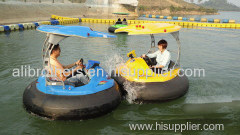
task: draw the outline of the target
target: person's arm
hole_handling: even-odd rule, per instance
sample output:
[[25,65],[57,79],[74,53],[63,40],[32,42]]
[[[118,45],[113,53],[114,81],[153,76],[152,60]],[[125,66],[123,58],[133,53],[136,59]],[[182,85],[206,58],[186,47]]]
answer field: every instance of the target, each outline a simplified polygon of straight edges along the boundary
[[62,67],[65,69],[68,69],[80,64],[81,64],[81,61],[79,59],[78,61],[72,64],[70,64]]
[[165,66],[161,65],[157,65],[155,66],[150,67],[152,68],[163,68]]
[[68,69],[73,67],[78,64],[75,63],[77,62],[70,64],[62,67],[65,69]]
[[62,70],[61,74],[58,75],[59,78],[63,81],[65,81],[66,80],[68,76],[73,75],[73,73],[77,72],[78,69],[82,69],[83,68],[82,65],[76,67],[71,71]]
[[155,52],[151,54],[147,54],[146,56],[150,57],[148,58],[153,58],[157,57],[157,55],[158,51]]

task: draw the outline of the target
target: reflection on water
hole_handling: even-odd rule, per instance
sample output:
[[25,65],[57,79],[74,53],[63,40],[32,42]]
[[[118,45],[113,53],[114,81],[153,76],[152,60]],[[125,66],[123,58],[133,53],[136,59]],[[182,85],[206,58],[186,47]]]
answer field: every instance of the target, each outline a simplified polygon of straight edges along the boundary
[[[28,84],[37,78],[16,78],[12,77],[12,69],[18,68],[22,65],[31,65],[31,67],[41,67],[41,47],[46,35],[34,30],[29,30],[21,32],[17,31],[8,35],[0,34],[0,59],[1,63],[0,68],[0,87],[1,85],[0,98],[1,107],[0,114],[0,134],[74,134],[78,133],[99,134],[105,134],[138,133],[140,134],[151,133],[147,131],[137,132],[129,132],[128,123],[153,123],[157,121],[168,123],[182,123],[188,121],[195,123],[223,123],[225,126],[225,130],[220,132],[216,131],[204,131],[186,132],[190,134],[237,134],[239,130],[240,121],[240,105],[239,107],[240,95],[239,89],[240,87],[239,77],[240,69],[240,63],[239,54],[240,50],[239,43],[240,31],[232,29],[224,29],[224,30],[212,28],[196,29],[191,29],[183,28],[180,32],[180,39],[182,44],[181,53],[181,64],[183,68],[204,68],[206,72],[206,77],[196,78],[198,77],[189,77],[190,83],[189,92],[182,98],[168,102],[157,104],[144,104],[140,105],[132,104],[123,101],[117,109],[111,113],[102,117],[86,121],[64,122],[66,121],[46,121],[28,114],[22,107],[22,95],[25,88]],[[137,57],[147,52],[150,46],[150,36],[129,36],[124,34],[118,35],[118,39],[107,39],[93,38],[89,39],[77,38],[68,38],[61,43],[62,53],[60,57],[61,62],[67,64],[71,63],[81,58],[87,60],[91,59],[101,61],[101,65],[108,71],[109,67],[114,67],[118,64],[128,60],[126,54],[132,50],[136,50]],[[176,50],[176,41],[169,35],[158,35],[155,40],[166,39],[169,43],[168,49],[172,50]],[[107,32],[108,24],[97,24],[83,23],[79,25],[89,26],[95,30]],[[167,134],[173,132],[163,132]]]

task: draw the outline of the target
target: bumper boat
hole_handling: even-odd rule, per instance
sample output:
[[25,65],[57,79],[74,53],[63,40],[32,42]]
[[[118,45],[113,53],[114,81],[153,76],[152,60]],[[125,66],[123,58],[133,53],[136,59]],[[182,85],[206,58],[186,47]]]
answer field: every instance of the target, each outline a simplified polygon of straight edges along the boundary
[[119,15],[124,16],[129,15],[129,13],[112,13],[116,15],[117,15],[118,20],[117,20],[115,24],[110,26],[108,29],[109,32],[114,33],[116,29],[128,26],[128,24],[126,19],[125,17],[122,21],[121,18],[118,18]]
[[[114,80],[110,78],[104,69],[100,66],[98,61],[89,60],[87,64],[85,69],[94,71],[100,75],[92,74],[91,78],[88,84],[67,84],[62,81],[51,81],[49,73],[39,77],[37,80],[32,82],[25,90],[23,96],[23,104],[25,108],[28,112],[52,119],[71,120],[77,120],[93,118],[99,116],[103,115],[110,112],[114,109],[119,105],[121,99],[119,90],[118,86]],[[72,36],[88,38],[93,37],[100,37],[109,38],[116,37],[102,32],[92,31],[89,27],[77,26],[63,26],[59,25],[53,26],[42,25],[37,28],[37,30],[42,32],[47,33],[47,37],[43,46],[43,68],[48,71],[49,67],[50,57],[50,53],[53,47],[50,49],[50,44],[56,45],[57,44],[64,39]]]
[[[182,27],[171,24],[157,23],[149,23],[147,24],[143,24],[131,25],[127,27],[121,28],[116,30],[115,33],[126,32],[130,35],[141,35],[150,34],[151,38],[151,47],[147,53],[151,53],[154,50],[156,50],[155,43],[154,34],[158,34],[163,33],[161,34],[169,33],[176,39],[178,51],[177,52],[177,57],[175,62],[171,60],[167,71],[163,73],[159,74],[155,72],[148,67],[151,65],[156,65],[155,58],[151,59],[147,57],[144,59],[140,57],[136,57],[135,50],[134,50],[127,54],[129,60],[125,63],[117,67],[115,71],[112,71],[111,77],[115,79],[122,89],[124,89],[123,85],[126,81],[131,87],[140,86],[142,88],[134,90],[136,97],[134,101],[149,102],[161,101],[174,99],[184,95],[188,90],[189,86],[189,82],[187,76],[183,75],[180,69],[180,46],[181,48],[179,37],[179,31]],[[126,88],[122,93],[127,93]],[[135,72],[139,71],[138,74]]]

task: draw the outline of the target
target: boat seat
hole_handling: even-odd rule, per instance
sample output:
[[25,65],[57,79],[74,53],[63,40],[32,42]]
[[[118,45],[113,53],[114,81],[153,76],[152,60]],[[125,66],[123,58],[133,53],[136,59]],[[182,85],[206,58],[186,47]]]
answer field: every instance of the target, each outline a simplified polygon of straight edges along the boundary
[[[61,81],[51,80],[47,77],[46,80],[47,85],[58,85],[62,86],[62,82]],[[70,85],[76,87],[77,87],[77,84],[70,82],[66,81],[65,80],[64,85]]]
[[[168,66],[168,71],[169,71],[174,67],[175,63],[175,61],[174,63],[171,59],[170,62]],[[155,66],[157,64],[156,59],[157,58],[151,58],[151,59]],[[158,73],[157,69],[156,72],[153,68],[152,71],[158,74]],[[177,65],[176,64],[176,66],[177,66]],[[160,71],[161,71],[161,70],[160,69]]]
[[175,61],[174,63],[171,59],[168,67],[168,71],[169,71],[174,68],[174,64],[175,66],[175,67],[179,66],[177,64],[175,65]]
[[114,24],[122,24],[122,22],[120,21],[118,21]]

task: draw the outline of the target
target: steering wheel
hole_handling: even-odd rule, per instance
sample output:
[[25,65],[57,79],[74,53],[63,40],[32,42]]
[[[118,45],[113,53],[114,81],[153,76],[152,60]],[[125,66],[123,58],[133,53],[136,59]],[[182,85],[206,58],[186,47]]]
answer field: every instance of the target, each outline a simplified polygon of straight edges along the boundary
[[151,59],[147,56],[146,56],[142,59],[144,59],[148,66],[153,66],[153,63]]

